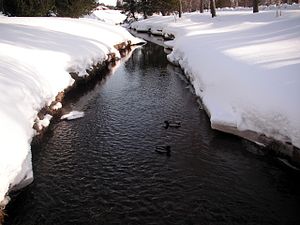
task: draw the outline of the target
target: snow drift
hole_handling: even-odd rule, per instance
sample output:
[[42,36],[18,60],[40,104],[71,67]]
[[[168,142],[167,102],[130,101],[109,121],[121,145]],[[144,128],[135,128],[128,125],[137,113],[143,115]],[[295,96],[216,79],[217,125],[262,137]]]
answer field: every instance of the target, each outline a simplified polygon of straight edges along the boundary
[[[129,41],[133,44],[141,41],[132,36],[123,28],[107,24],[99,21],[86,19],[52,18],[21,18],[0,16],[0,90],[1,94],[0,99],[0,119],[1,123],[0,130],[0,205],[6,203],[5,196],[9,190],[17,186],[21,187],[32,181],[31,157],[30,144],[35,132],[32,128],[37,114],[42,107],[49,104],[54,100],[56,95],[74,82],[69,73],[74,72],[81,76],[87,76],[86,70],[97,64],[106,60],[109,53],[114,53],[119,57],[119,53],[113,46],[120,43]],[[50,117],[39,122],[39,126],[48,126]]]

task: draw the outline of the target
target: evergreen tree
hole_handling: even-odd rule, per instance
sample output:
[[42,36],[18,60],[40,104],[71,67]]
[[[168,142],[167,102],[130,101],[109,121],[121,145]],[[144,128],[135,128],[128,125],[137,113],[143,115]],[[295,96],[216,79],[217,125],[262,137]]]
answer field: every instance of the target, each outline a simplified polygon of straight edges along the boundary
[[141,0],[137,2],[137,10],[139,13],[143,13],[144,18],[146,19],[148,16],[153,14],[153,12],[155,12],[154,8],[152,6],[152,1],[150,0]]
[[6,14],[14,16],[47,16],[49,10],[53,9],[54,5],[54,0],[3,0],[3,12]]
[[89,12],[97,6],[96,0],[55,0],[55,8],[58,16],[77,17],[88,14]]
[[125,12],[129,13],[129,16],[127,17],[131,17],[131,16],[135,19],[136,19],[135,15],[135,11],[136,13],[138,8],[137,5],[137,1],[135,0],[128,0],[124,1],[124,6],[123,4],[124,10]]
[[161,12],[162,15],[166,15],[170,14],[170,13],[178,10],[179,8],[179,0],[167,0],[165,1],[160,0],[156,1],[155,5],[157,5],[157,9],[156,12]]
[[8,15],[15,16],[47,16],[51,12],[57,13],[60,16],[78,17],[82,15],[87,14],[97,5],[96,0],[3,0],[3,12]]

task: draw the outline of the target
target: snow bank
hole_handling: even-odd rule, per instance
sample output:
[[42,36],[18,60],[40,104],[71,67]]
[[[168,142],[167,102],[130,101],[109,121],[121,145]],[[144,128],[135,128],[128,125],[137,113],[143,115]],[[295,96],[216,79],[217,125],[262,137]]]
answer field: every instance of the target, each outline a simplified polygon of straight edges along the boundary
[[133,23],[131,27],[141,31],[150,29],[156,32],[161,30],[162,34],[174,34],[177,38],[168,45],[174,46],[172,53],[167,58],[182,67],[194,86],[197,94],[201,97],[210,115],[212,127],[223,125],[236,128],[241,131],[251,130],[284,142],[289,142],[296,146],[300,147],[300,44],[300,10],[282,10],[282,17],[276,17],[276,11],[269,10],[254,14],[249,11],[219,11],[216,18],[212,19],[209,13],[200,14],[198,13],[184,14],[183,18],[175,20],[173,16],[166,17],[156,16],[146,20]]
[[[86,69],[90,69],[94,65],[102,62],[108,58],[107,54],[112,52],[119,56],[119,52],[112,46],[116,44],[130,40],[133,44],[141,41],[132,36],[123,28],[107,24],[99,21],[86,19],[52,18],[28,18],[6,17],[0,16],[0,93],[0,119],[1,123],[0,130],[0,205],[9,189],[21,184],[25,185],[32,180],[30,143],[35,133],[32,127],[40,109],[54,100],[56,95],[74,82],[68,73],[75,72],[80,76],[87,76]],[[50,116],[46,116],[43,120],[37,122],[40,127],[49,125]]]
[[85,18],[90,18],[100,20],[107,23],[112,24],[119,24],[123,22],[126,18],[126,15],[121,13],[121,11],[119,10],[102,10],[98,9],[94,11],[89,15],[85,16]]

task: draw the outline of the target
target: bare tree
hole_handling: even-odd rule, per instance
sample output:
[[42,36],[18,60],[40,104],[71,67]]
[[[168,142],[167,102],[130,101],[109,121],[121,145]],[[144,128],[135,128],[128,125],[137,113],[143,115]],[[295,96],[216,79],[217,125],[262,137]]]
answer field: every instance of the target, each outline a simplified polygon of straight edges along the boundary
[[204,0],[200,0],[199,3],[200,14],[201,13],[205,12],[204,11]]
[[215,0],[210,0],[210,9],[212,17],[216,17],[216,11],[215,6],[216,8],[215,4]]
[[182,0],[179,0],[179,18],[183,17],[182,16]]
[[255,13],[259,12],[259,7],[258,9],[259,1],[260,0],[253,0],[253,13]]
[[237,0],[233,0],[233,7],[238,7],[239,5],[239,1]]

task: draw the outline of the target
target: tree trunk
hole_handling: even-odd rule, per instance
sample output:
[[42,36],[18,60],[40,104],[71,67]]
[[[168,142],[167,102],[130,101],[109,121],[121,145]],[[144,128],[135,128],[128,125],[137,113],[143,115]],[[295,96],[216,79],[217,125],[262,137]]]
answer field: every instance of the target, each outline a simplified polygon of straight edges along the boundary
[[253,13],[255,13],[259,12],[258,3],[259,5],[259,0],[253,0]]
[[216,17],[215,1],[216,0],[210,0],[210,9],[212,17]]
[[199,5],[200,3],[200,13],[203,13],[204,11],[204,0],[200,0]]
[[182,16],[182,0],[179,0],[179,18],[183,17]]
[[239,1],[237,0],[235,0],[235,4],[234,7],[239,7]]
[[133,11],[131,11],[132,17],[135,19],[133,20],[137,20],[137,18],[135,16],[135,12]]

